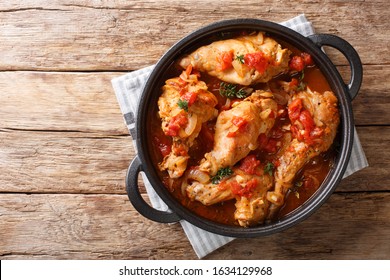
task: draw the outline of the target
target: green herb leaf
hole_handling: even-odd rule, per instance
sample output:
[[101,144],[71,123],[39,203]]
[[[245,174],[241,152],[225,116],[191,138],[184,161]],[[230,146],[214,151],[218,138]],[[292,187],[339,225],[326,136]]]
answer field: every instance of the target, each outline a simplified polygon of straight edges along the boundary
[[248,92],[244,89],[246,88],[242,88],[238,90],[237,91],[237,86],[233,84],[222,82],[221,81],[219,91],[221,96],[224,96],[230,99],[235,98],[241,98],[239,99],[245,98],[248,94]]
[[242,88],[236,92],[236,97],[241,99],[245,98],[248,94],[245,90],[246,89]]
[[305,89],[306,87],[306,83],[303,82],[304,76],[305,78],[304,70],[302,70],[299,78],[299,84],[297,88],[298,91],[301,91]]
[[177,104],[181,110],[182,109],[186,111],[187,113],[188,111],[188,101],[179,99],[177,103]]
[[236,55],[235,60],[239,61],[242,65],[243,64],[245,63],[244,56],[245,55]]
[[273,176],[273,174],[274,168],[275,168],[273,163],[269,162],[265,165],[264,170],[264,172],[270,174],[268,175]]
[[304,70],[302,70],[300,76],[299,81],[302,81],[304,79],[305,75]]
[[218,184],[222,179],[223,178],[232,174],[233,174],[233,170],[229,167],[225,167],[227,168],[222,168],[218,170],[217,174],[212,177],[211,180],[213,184]]
[[220,85],[220,90],[219,88],[220,95],[224,96],[228,98],[233,98],[235,97],[236,87],[235,85],[223,82],[221,82]]

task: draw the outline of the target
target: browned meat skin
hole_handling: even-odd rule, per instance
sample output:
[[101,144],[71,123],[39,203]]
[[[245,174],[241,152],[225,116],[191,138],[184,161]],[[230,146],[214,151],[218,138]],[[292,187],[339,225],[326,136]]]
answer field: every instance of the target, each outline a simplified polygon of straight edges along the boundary
[[[195,173],[202,173],[202,179],[197,179],[197,176],[190,178],[192,180],[188,185],[185,177],[183,185],[188,197],[193,200],[201,201],[204,205],[209,205],[236,198],[236,205],[235,218],[241,226],[246,227],[263,222],[268,213],[269,202],[266,198],[267,192],[272,186],[272,177],[264,173],[262,168],[258,170],[256,174],[262,175],[247,174],[237,168],[233,168],[234,174],[229,177],[224,179],[224,182],[217,185],[212,183],[210,177],[216,174],[220,168],[228,167],[232,167],[258,146],[258,136],[262,133],[267,133],[273,127],[278,108],[271,92],[261,91],[256,91],[251,96],[236,104],[232,109],[221,112],[217,119],[214,140],[214,145],[213,150],[209,153],[205,154],[205,159],[203,160]],[[244,188],[250,180],[253,185],[253,178],[257,184],[251,196],[242,196],[234,194],[231,187],[232,184],[239,188]],[[246,123],[243,129],[237,127],[234,123],[234,119],[239,117]]]
[[187,195],[191,200],[195,200],[200,202],[205,205],[211,205],[225,201],[230,200],[235,198],[230,188],[223,189],[218,187],[218,185],[213,184],[210,182],[203,184],[197,181],[193,181],[186,189]]
[[[178,178],[182,176],[187,167],[187,163],[189,158],[188,153],[189,148],[193,145],[195,139],[199,134],[203,123],[215,117],[217,112],[214,107],[218,102],[215,96],[207,90],[207,86],[203,81],[199,81],[196,75],[188,75],[184,71],[180,78],[178,77],[167,80],[165,85],[162,87],[163,92],[158,101],[159,115],[162,120],[162,128],[165,133],[169,133],[169,125],[171,120],[176,116],[183,114],[188,121],[186,125],[180,128],[177,135],[172,137],[173,141],[171,153],[164,157],[163,161],[159,165],[160,170],[167,170],[170,178]],[[179,107],[178,103],[181,98],[180,92],[183,91],[184,86],[186,92],[191,92],[196,94],[196,99],[194,103],[189,106],[187,111]],[[186,79],[185,87],[182,78]]]
[[[258,90],[249,97],[240,102],[236,103],[234,107],[229,110],[223,111],[218,116],[215,128],[214,143],[213,150],[205,154],[205,158],[200,165],[200,170],[207,172],[211,175],[215,175],[220,168],[230,167],[246,156],[251,151],[256,149],[258,145],[258,136],[262,133],[267,133],[273,127],[277,113],[277,105],[275,101],[271,99],[272,93]],[[243,129],[237,127],[234,123],[234,119],[240,117],[247,123]],[[236,131],[238,132],[236,135],[232,136]]]
[[242,176],[248,181],[254,178],[256,179],[257,183],[256,187],[253,193],[250,197],[242,196],[237,198],[237,200],[235,204],[236,208],[234,215],[240,226],[245,227],[253,226],[259,224],[263,223],[267,216],[270,202],[266,198],[267,192],[272,186],[273,182],[272,177],[267,174],[264,174],[260,176],[254,175],[250,175]]
[[[234,214],[235,218],[241,226],[246,227],[262,223],[267,216],[268,213],[269,203],[266,198],[267,192],[272,186],[272,177],[267,174],[256,175],[254,174],[247,174],[239,169],[234,167],[234,173],[228,178],[218,185],[214,184],[209,181],[204,183],[197,181],[192,181],[191,184],[186,187],[187,196],[192,200],[198,201],[205,205],[211,205],[236,198],[236,210]],[[243,196],[235,195],[232,189],[233,184],[240,187],[245,188],[247,183],[254,180],[257,185],[250,196]],[[203,175],[207,176],[207,172]],[[196,177],[191,178],[196,180]]]
[[273,217],[284,203],[284,198],[287,192],[291,187],[296,174],[309,160],[323,152],[327,151],[332,144],[336,135],[338,126],[340,121],[337,105],[337,98],[332,92],[328,91],[322,94],[317,92],[313,92],[309,89],[296,94],[292,97],[292,101],[298,98],[302,99],[304,107],[310,112],[317,127],[322,129],[323,133],[319,139],[310,145],[295,138],[285,147],[284,151],[279,160],[279,166],[277,166],[275,173],[275,188],[267,193],[267,198],[271,203],[269,218]]
[[[201,47],[181,60],[180,64],[184,69],[190,64],[200,71],[205,72],[212,76],[214,76],[225,82],[245,85],[249,85],[261,82],[267,82],[275,76],[288,70],[289,57],[291,53],[288,49],[284,49],[274,40],[260,33],[236,37],[237,38],[218,41],[214,42],[209,45]],[[265,71],[262,73],[234,58],[238,56],[243,56],[247,54],[257,53],[262,52],[269,60],[269,64]],[[221,57],[226,52],[232,52],[233,57],[232,66],[223,70],[219,69]]]

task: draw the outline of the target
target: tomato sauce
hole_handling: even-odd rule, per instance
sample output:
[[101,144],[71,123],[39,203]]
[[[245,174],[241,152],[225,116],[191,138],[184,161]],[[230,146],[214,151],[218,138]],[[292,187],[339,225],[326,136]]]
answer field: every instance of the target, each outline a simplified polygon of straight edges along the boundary
[[[238,225],[234,218],[235,200],[224,202],[214,205],[206,206],[199,202],[190,200],[181,192],[181,179],[170,179],[167,172],[158,171],[157,163],[162,162],[164,156],[169,153],[172,140],[162,132],[161,121],[158,115],[157,104],[151,108],[151,115],[148,130],[150,142],[148,143],[153,162],[156,163],[156,169],[163,183],[176,199],[184,206],[199,215],[216,222],[229,225]],[[295,178],[293,186],[286,195],[285,204],[280,210],[276,218],[279,219],[300,206],[315,193],[328,173],[332,166],[336,155],[335,144],[330,150],[314,158],[299,171]],[[278,152],[286,132],[283,127],[291,125],[288,115],[288,109],[283,96],[279,97],[275,94],[282,113],[276,118],[276,122],[269,136],[259,135],[259,147],[252,152],[246,161],[239,162],[241,168],[252,171],[251,164],[263,164],[270,162],[277,166]],[[293,55],[301,58],[308,65],[304,70],[304,77],[299,77],[300,74],[288,75],[284,74],[276,77],[266,84],[262,83],[252,86],[254,90],[261,89],[270,89],[275,93],[279,92],[278,81],[290,81],[294,78],[305,84],[315,91],[321,92],[331,90],[325,78],[319,69],[304,55],[290,46],[284,45],[293,51]],[[189,150],[190,159],[187,167],[198,165],[204,154],[212,150],[213,146],[214,128],[216,120],[215,119],[202,125],[201,131],[194,144]],[[218,101],[216,108],[220,111],[229,109],[236,100],[227,98],[219,94],[221,81],[204,73],[201,73],[201,80],[205,81],[209,91],[215,95]],[[183,70],[174,63],[168,71],[168,77],[178,76]],[[231,67],[226,62],[227,53],[221,59],[221,67]],[[239,128],[246,125],[238,118],[235,123]]]

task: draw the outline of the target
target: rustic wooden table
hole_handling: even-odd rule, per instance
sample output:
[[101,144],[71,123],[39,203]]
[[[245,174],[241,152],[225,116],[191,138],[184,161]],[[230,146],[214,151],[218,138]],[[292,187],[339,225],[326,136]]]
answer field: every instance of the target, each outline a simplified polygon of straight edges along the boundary
[[[134,151],[110,82],[113,77],[153,64],[174,42],[195,29],[218,20],[245,17],[250,17],[280,22],[302,13],[313,23],[317,33],[329,33],[337,35],[349,41],[359,53],[363,62],[364,78],[360,93],[353,103],[357,130],[370,166],[343,180],[337,190],[318,212],[299,225],[273,236],[251,239],[238,239],[208,255],[205,259],[390,259],[390,151],[388,147],[390,140],[390,5],[388,0],[344,1],[323,0],[299,1],[250,0],[234,1],[190,1],[186,0],[142,1],[45,1],[30,1],[0,1],[0,259],[193,259],[197,258],[179,224],[168,225],[155,223],[144,218],[136,212],[128,201],[124,187],[125,173]],[[340,54],[330,51],[330,55],[344,77],[348,77],[348,65]]]

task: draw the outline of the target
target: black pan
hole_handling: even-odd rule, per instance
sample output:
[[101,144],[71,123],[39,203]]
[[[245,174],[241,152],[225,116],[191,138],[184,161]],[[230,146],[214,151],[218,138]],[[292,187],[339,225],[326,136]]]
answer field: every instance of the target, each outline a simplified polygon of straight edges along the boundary
[[[335,189],[342,178],[350,157],[353,143],[354,129],[354,120],[351,102],[357,95],[361,85],[363,74],[361,61],[356,51],[349,43],[337,36],[326,34],[317,34],[306,37],[288,28],[272,22],[254,19],[235,19],[218,22],[199,29],[180,40],[163,55],[156,65],[144,87],[140,102],[136,120],[136,142],[138,150],[138,154],[130,164],[126,178],[126,189],[130,200],[136,210],[148,219],[162,223],[171,223],[183,219],[198,227],[211,232],[227,236],[238,237],[252,237],[268,235],[284,230],[304,220],[317,210],[329,197]],[[161,181],[155,168],[147,145],[148,141],[147,126],[151,106],[156,106],[159,95],[158,89],[164,84],[164,72],[173,62],[184,54],[188,53],[212,38],[231,32],[240,30],[256,30],[265,32],[274,39],[290,44],[300,50],[309,53],[326,78],[332,90],[336,95],[339,101],[340,117],[340,150],[337,156],[333,167],[318,190],[302,205],[284,217],[277,221],[268,224],[247,228],[224,225],[203,218],[195,214],[180,204],[168,191]],[[141,171],[145,173],[153,188],[173,212],[167,212],[156,210],[146,203],[140,194],[138,183],[138,176]],[[322,49],[323,46],[329,46],[338,50],[345,56],[349,63],[351,71],[351,77],[349,83],[345,83],[334,65]]]

